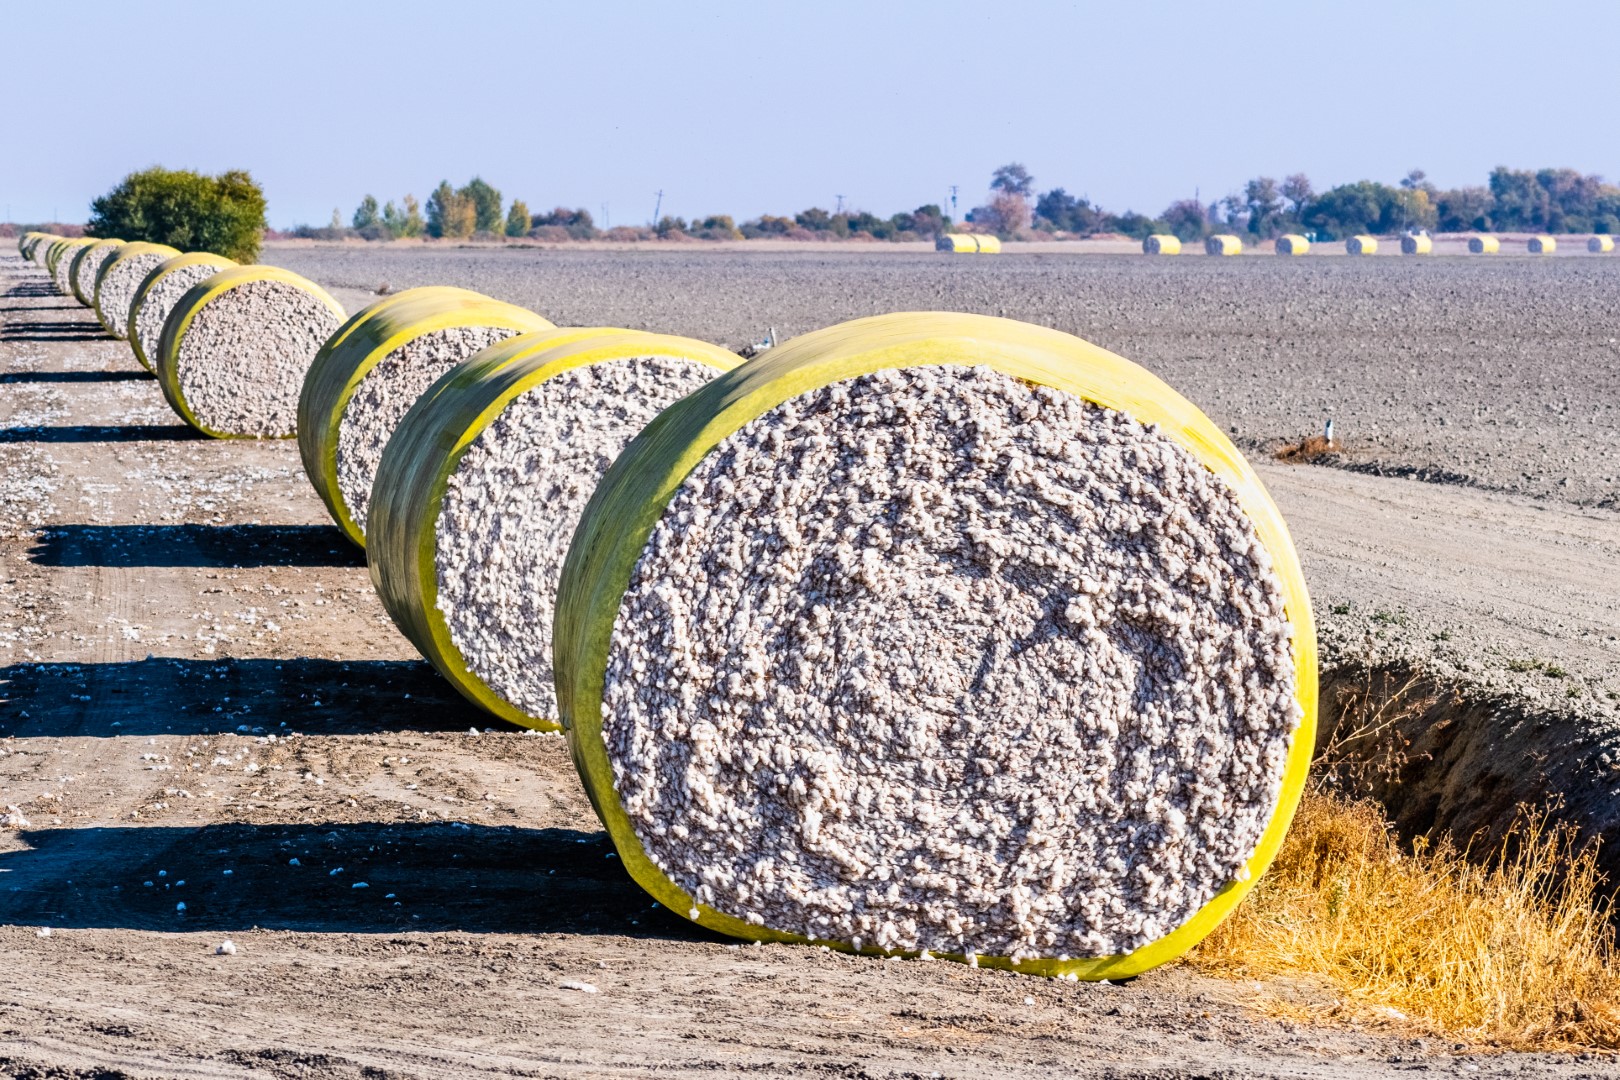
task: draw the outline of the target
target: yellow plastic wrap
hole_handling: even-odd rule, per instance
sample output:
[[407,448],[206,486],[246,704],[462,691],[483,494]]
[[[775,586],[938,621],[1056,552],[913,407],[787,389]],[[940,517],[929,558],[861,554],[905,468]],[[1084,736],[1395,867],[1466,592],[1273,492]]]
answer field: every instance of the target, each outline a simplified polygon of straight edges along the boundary
[[1170,234],[1155,234],[1147,237],[1143,240],[1142,249],[1144,254],[1153,255],[1180,255],[1182,245],[1179,238]]
[[53,233],[39,232],[29,233],[30,239],[25,252],[25,257],[39,266],[43,267],[49,250],[52,244],[65,238]]
[[692,339],[609,328],[563,328],[520,335],[488,347],[441,378],[413,407],[389,441],[376,477],[368,518],[367,551],[373,585],[395,624],[459,692],[486,711],[520,726],[556,731],[556,717],[530,715],[506,701],[468,668],[438,608],[436,528],[448,482],[469,446],[516,398],[556,375],[582,366],[640,357],[666,357],[694,361],[726,372],[742,363],[742,358],[717,346]]
[[[239,265],[233,260],[207,252],[193,252],[179,255],[167,260],[152,270],[144,279],[134,294],[128,316],[129,333],[128,338],[138,362],[149,371],[154,370],[154,360],[148,355],[147,342],[143,342],[137,330],[139,315],[148,294],[161,278],[171,271],[189,266],[206,265],[222,271]],[[161,343],[155,340],[150,342],[152,353],[156,353]]]
[[1433,239],[1427,235],[1404,235],[1400,242],[1402,255],[1424,255],[1431,254],[1433,250]]
[[940,235],[936,241],[936,250],[945,252],[966,253],[1001,253],[1001,242],[997,237],[983,234],[948,233]]
[[[1151,425],[1188,450],[1230,486],[1270,555],[1292,627],[1297,699],[1304,715],[1290,745],[1279,803],[1240,879],[1226,886],[1181,926],[1164,937],[1127,954],[1099,958],[1011,960],[979,957],[979,963],[1041,974],[1096,979],[1131,976],[1180,956],[1215,928],[1258,880],[1277,852],[1301,795],[1314,746],[1317,711],[1317,657],[1312,612],[1299,562],[1285,523],[1253,469],[1221,430],[1164,382],[1137,365],[1071,335],[1006,319],[950,313],[907,313],[858,320],[797,338],[728,373],[662,412],[615,462],[599,486],[574,537],[559,585],[554,650],[560,718],[584,787],[631,877],[670,910],[734,937],[775,941],[805,941],[697,904],[648,859],[618,799],[602,734],[602,702],[610,642],[624,592],[649,536],[684,479],[721,441],[786,400],[832,383],[889,368],[944,364],[983,365],[1030,382],[1062,389]],[[849,952],[843,942],[816,942]]]
[[254,281],[275,281],[295,286],[315,296],[341,319],[347,315],[341,305],[317,284],[289,270],[267,265],[247,265],[226,269],[206,279],[187,291],[165,322],[153,368],[165,397],[178,415],[197,430],[213,438],[256,438],[251,435],[240,435],[213,430],[198,420],[187,403],[180,385],[177,364],[181,343],[196,315],[210,302],[230,289]]
[[1588,251],[1595,254],[1602,253],[1612,253],[1615,249],[1615,242],[1612,236],[1606,235],[1596,235],[1589,239],[1587,245]]
[[1554,237],[1545,235],[1531,237],[1527,243],[1528,253],[1548,255],[1553,254],[1557,251],[1557,243]]
[[365,537],[352,516],[341,491],[337,476],[338,432],[345,408],[362,379],[387,355],[420,335],[443,329],[474,326],[504,327],[521,334],[555,328],[552,322],[533,312],[462,288],[425,287],[410,290],[379,300],[349,319],[320,350],[306,377],[298,408],[298,442],[305,471],[339,528],[357,545],[365,547]]
[[[169,258],[178,256],[182,253],[172,246],[139,241],[125,244],[116,255],[107,258],[97,273],[94,288],[92,307],[104,328],[116,338],[128,338],[127,329],[120,333],[120,321],[110,318],[102,306],[102,287],[108,276],[124,260],[146,255],[161,254]],[[121,317],[127,317],[127,311],[117,313]]]
[[1275,252],[1280,255],[1297,256],[1304,255],[1309,251],[1310,243],[1305,236],[1297,234],[1287,234],[1278,238],[1275,243]]
[[1228,234],[1217,234],[1207,238],[1205,242],[1206,254],[1218,256],[1233,256],[1241,254],[1243,247],[1241,240],[1237,236]]
[[[124,246],[126,242],[119,239],[101,239],[92,244],[83,246],[74,253],[70,276],[70,283],[75,297],[87,307],[93,307],[95,283],[94,277],[86,275],[86,267],[93,264],[87,263],[87,256],[112,248]],[[100,265],[94,263],[94,270],[99,271]]]
[[1348,254],[1359,256],[1376,254],[1378,247],[1378,241],[1374,237],[1366,235],[1356,235],[1346,240],[1346,250]]
[[51,275],[55,287],[59,293],[65,296],[72,296],[71,273],[73,258],[79,248],[85,247],[96,242],[93,238],[77,238],[52,241],[50,249],[44,259],[44,265]]
[[34,254],[37,246],[47,238],[55,239],[53,235],[38,231],[27,231],[18,240],[18,249],[23,258],[30,261],[34,261]]
[[1468,243],[1469,251],[1474,254],[1494,254],[1499,252],[1500,242],[1497,237],[1489,235],[1478,235],[1470,238]]

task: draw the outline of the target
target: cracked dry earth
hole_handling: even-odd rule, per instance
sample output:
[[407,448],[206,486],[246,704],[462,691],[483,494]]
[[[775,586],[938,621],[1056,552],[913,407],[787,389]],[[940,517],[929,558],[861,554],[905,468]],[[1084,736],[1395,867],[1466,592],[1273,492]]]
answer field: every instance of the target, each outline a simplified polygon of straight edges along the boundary
[[[406,1077],[687,1075],[1253,1077],[1362,1077],[1425,1069],[1475,1076],[1587,1077],[1611,1066],[1571,1056],[1482,1055],[1396,1031],[1294,1027],[1250,1009],[1262,987],[1207,979],[1176,965],[1121,986],[1076,985],[943,964],[854,959],[808,948],[733,946],[655,908],[623,875],[579,788],[560,740],[493,725],[450,693],[385,619],[360,558],[328,523],[289,442],[207,442],[179,424],[125,345],[104,336],[87,310],[51,291],[42,272],[0,255],[0,806],[16,805],[29,824],[0,831],[0,1075],[38,1077]],[[1268,471],[1326,594],[1361,606],[1391,583],[1394,539],[1435,508],[1426,487],[1323,470]],[[1587,626],[1603,602],[1572,583],[1613,537],[1612,521],[1550,522],[1564,551],[1515,602],[1572,605],[1568,618]],[[1363,533],[1327,528],[1337,501],[1373,507]],[[1468,519],[1483,533],[1514,524],[1515,504],[1489,504]],[[1401,596],[1432,610],[1455,591],[1449,579],[1427,593],[1410,583]],[[1275,984],[1265,990],[1331,1000],[1320,986]],[[1518,539],[1533,559],[1536,532]]]

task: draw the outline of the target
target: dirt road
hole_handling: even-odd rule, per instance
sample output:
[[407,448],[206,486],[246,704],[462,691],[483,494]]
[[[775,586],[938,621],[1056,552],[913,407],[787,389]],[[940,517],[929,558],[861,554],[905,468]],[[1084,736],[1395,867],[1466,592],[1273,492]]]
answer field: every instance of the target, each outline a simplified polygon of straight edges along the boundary
[[[668,1075],[1266,1077],[1365,1077],[1428,1067],[1479,1076],[1602,1076],[1610,1065],[1566,1056],[1479,1056],[1393,1031],[1294,1028],[1250,1011],[1258,989],[1169,968],[1122,986],[1073,985],[942,964],[854,959],[814,949],[735,946],[667,915],[628,881],[590,812],[559,739],[498,727],[447,692],[382,615],[359,558],[326,523],[290,443],[209,442],[181,428],[122,344],[99,337],[91,317],[14,258],[0,258],[0,803],[14,805],[29,824],[0,832],[0,1076],[37,1077],[403,1077]],[[1478,650],[1454,638],[1460,656],[1560,656],[1573,665],[1612,666],[1616,643],[1601,632],[1617,584],[1595,573],[1620,545],[1616,516],[1326,470],[1266,470],[1299,537],[1319,605],[1345,628],[1408,629],[1358,612],[1410,613],[1411,624],[1480,628]],[[1272,986],[1281,991],[1332,1002],[1325,988]]]

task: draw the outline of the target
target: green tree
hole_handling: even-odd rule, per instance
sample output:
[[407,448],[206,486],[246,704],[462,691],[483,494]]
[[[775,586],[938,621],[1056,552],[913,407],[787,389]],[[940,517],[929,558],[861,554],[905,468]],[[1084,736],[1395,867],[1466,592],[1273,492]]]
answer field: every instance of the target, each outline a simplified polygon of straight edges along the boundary
[[526,235],[531,227],[531,215],[525,202],[521,200],[514,200],[507,215],[505,225],[505,234],[510,237],[520,237]]
[[1303,217],[1303,224],[1327,240],[1340,239],[1359,233],[1389,233],[1397,231],[1410,216],[1410,206],[1402,199],[1403,191],[1374,181],[1363,180],[1352,184],[1341,185],[1315,197]]
[[213,177],[190,171],[156,167],[129,174],[114,189],[93,201],[86,235],[165,243],[184,251],[207,251],[243,262],[252,262],[258,256],[266,224],[266,204],[262,190],[246,170],[232,170]]
[[426,229],[420,206],[413,195],[407,194],[402,201],[402,207],[397,207],[391,200],[382,210],[382,224],[394,238],[414,238],[423,235]]
[[1265,238],[1281,233],[1280,220],[1286,204],[1276,181],[1269,177],[1258,177],[1247,182],[1242,200],[1242,211],[1247,217],[1248,229],[1255,237]]
[[428,199],[426,229],[429,235],[434,237],[459,239],[471,236],[477,225],[476,207],[465,192],[452,189],[448,181],[443,181]]
[[1171,204],[1161,215],[1161,221],[1164,227],[1183,241],[1201,240],[1208,233],[1208,220],[1205,208],[1197,199],[1184,199]]
[[1314,190],[1308,176],[1302,173],[1289,175],[1283,182],[1280,188],[1281,197],[1288,202],[1287,214],[1292,223],[1300,223],[1306,209],[1314,197]]
[[996,169],[993,174],[990,186],[991,192],[1004,192],[1010,195],[1015,195],[1028,199],[1033,193],[1034,179],[1024,165],[1014,162]]
[[1102,215],[1086,198],[1070,196],[1063,187],[1059,187],[1042,194],[1036,201],[1034,212],[1036,218],[1056,230],[1080,235],[1096,232]]
[[1437,228],[1442,231],[1452,232],[1463,231],[1489,231],[1491,227],[1491,214],[1494,202],[1489,190],[1484,187],[1469,187],[1439,192],[1436,197]]
[[457,193],[470,201],[473,207],[475,216],[474,228],[477,232],[500,233],[504,228],[503,202],[501,193],[479,177],[475,177]]
[[367,194],[356,209],[352,218],[352,227],[359,231],[379,223],[379,213],[378,202],[374,196]]

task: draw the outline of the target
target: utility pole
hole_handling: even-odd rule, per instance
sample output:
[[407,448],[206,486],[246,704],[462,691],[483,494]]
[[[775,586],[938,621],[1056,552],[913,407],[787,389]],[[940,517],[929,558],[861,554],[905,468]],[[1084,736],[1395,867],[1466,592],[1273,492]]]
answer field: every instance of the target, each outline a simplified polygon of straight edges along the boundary
[[656,227],[660,218],[661,202],[664,192],[660,189],[656,194],[655,212],[653,216],[652,225]]
[[601,206],[604,223],[604,229],[611,229],[610,207],[608,203],[605,202]]
[[949,185],[950,197],[951,214],[954,220],[957,210],[958,194],[958,185]]
[[835,214],[842,213],[842,209],[845,196],[841,194],[835,195],[836,201],[836,205]]

